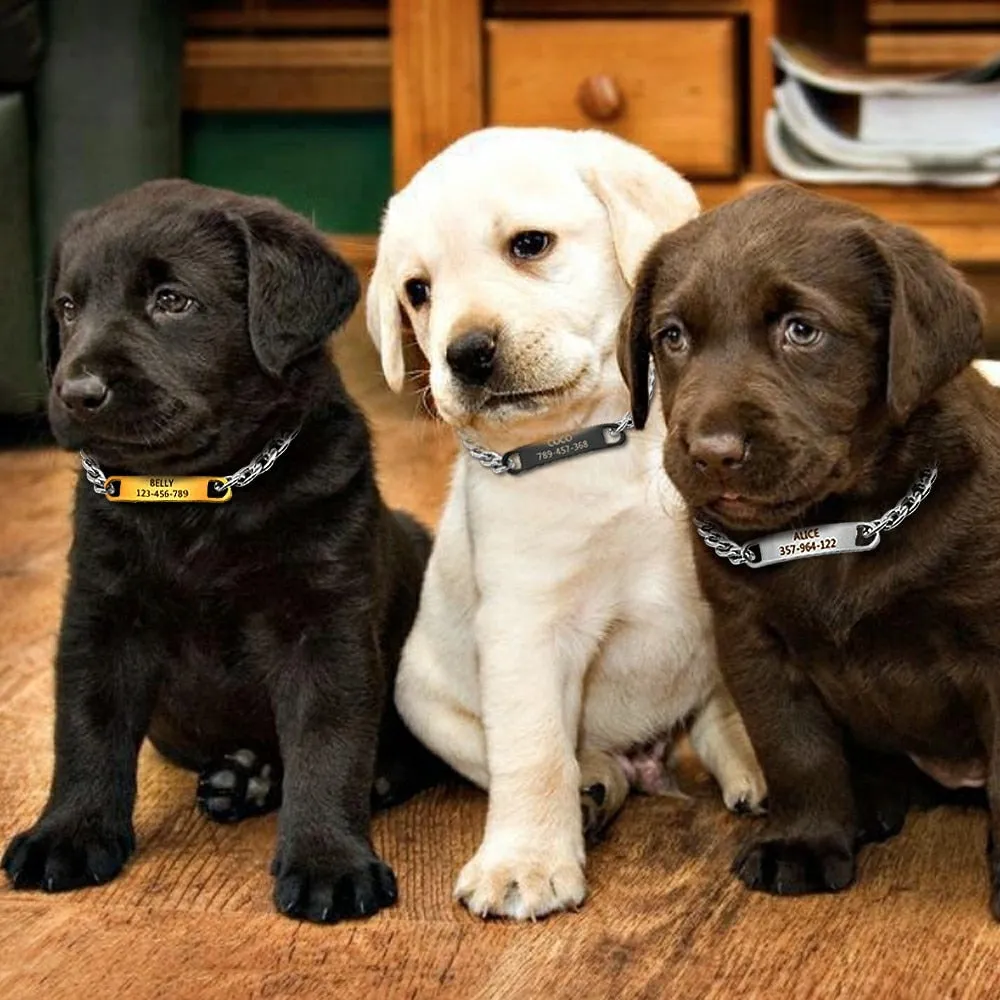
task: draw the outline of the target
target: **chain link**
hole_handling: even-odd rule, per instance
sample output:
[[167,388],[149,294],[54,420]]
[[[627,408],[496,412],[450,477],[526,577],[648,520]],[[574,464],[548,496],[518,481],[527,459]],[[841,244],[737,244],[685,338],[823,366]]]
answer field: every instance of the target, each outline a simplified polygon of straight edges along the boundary
[[[263,473],[267,472],[287,449],[299,433],[299,429],[281,434],[272,439],[252,461],[228,477],[211,477],[222,480],[222,492],[227,488],[246,486]],[[84,452],[80,452],[83,469],[87,479],[99,495],[106,495],[109,491],[105,485],[106,477],[97,462]]]
[[496,452],[481,447],[465,436],[459,435],[463,445],[474,460],[497,475],[503,474],[509,471],[504,456]]
[[259,455],[254,458],[251,462],[232,475],[223,479],[224,487],[241,487],[247,485],[259,476],[269,470],[295,439],[300,430],[296,429],[290,432],[278,435],[268,443]]
[[918,477],[911,488],[901,501],[875,521],[862,523],[860,527],[868,534],[874,535],[891,530],[914,512],[928,495],[938,476],[938,468],[934,466],[923,471]]
[[[510,471],[510,466],[503,454],[481,447],[465,436],[460,434],[461,442],[471,457],[481,465],[497,475],[501,475]],[[634,419],[630,411],[608,432],[616,439],[622,434],[634,428]],[[655,386],[655,373],[651,368],[648,375],[648,386],[649,400],[653,397]]]
[[82,464],[87,480],[92,484],[94,491],[100,495],[105,495],[109,492],[105,484],[106,477],[97,463],[84,452],[80,451],[80,455]]
[[734,566],[742,565],[751,561],[747,555],[744,546],[735,542],[726,535],[709,520],[695,516],[694,521],[696,530],[707,546],[713,550],[720,558],[727,560]]
[[[938,468],[934,466],[922,471],[909,490],[899,502],[874,521],[858,523],[858,528],[867,535],[875,536],[884,531],[892,530],[913,513],[927,497],[938,476]],[[721,558],[727,560],[734,566],[744,565],[755,561],[745,546],[735,542],[710,520],[696,516],[694,520],[696,531],[705,543],[710,548]]]

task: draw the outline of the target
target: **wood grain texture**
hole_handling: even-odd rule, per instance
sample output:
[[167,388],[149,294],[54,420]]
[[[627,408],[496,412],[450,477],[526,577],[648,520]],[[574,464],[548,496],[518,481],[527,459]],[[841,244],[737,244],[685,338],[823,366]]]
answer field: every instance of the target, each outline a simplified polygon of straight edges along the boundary
[[[913,226],[934,242],[955,262],[985,264],[1000,262],[1000,188],[953,190],[937,188],[901,188],[866,186],[818,186],[813,189],[821,194],[855,203],[894,222]],[[733,182],[699,182],[695,186],[704,208],[711,208],[760,186],[781,179],[770,173],[750,173]]]
[[[107,886],[56,896],[18,893],[0,886],[0,996],[5,1000],[321,1000],[648,1000],[994,1000],[1000,993],[1000,929],[987,918],[984,814],[950,809],[912,817],[902,837],[863,853],[858,887],[840,896],[780,900],[747,892],[727,874],[733,845],[751,821],[728,817],[707,779],[689,765],[682,776],[691,800],[635,798],[587,864],[592,894],[582,910],[523,927],[474,919],[450,900],[453,877],[478,843],[485,812],[484,795],[463,786],[437,789],[375,820],[374,842],[399,873],[400,905],[369,922],[330,927],[297,924],[272,912],[269,864],[275,837],[274,816],[231,827],[213,826],[194,811],[194,777],[165,763],[147,747],[142,753],[137,814],[139,852],[120,878]],[[0,725],[0,835],[4,840],[33,819],[45,799],[51,760],[52,695],[51,666],[69,536],[70,495],[76,467],[73,456],[42,449],[0,454]],[[443,496],[454,446],[450,434],[429,421],[413,421],[414,398],[387,395],[375,355],[357,316],[335,345],[349,386],[365,406],[375,431],[380,476],[389,499],[433,521]]]
[[334,4],[327,0],[245,0],[223,4],[190,0],[186,20],[189,27],[196,30],[217,31],[291,31],[324,30],[385,31],[388,25],[388,0],[338,0]]
[[773,90],[775,83],[775,72],[770,49],[770,40],[778,31],[776,0],[750,0],[752,7],[746,23],[747,52],[744,71],[748,76],[748,83],[740,89],[746,96],[743,111],[747,118],[749,138],[748,163],[750,171],[758,173],[769,170],[769,161],[766,149],[765,132],[765,117],[773,102]]
[[184,46],[183,105],[187,111],[366,111],[388,110],[390,94],[389,40],[382,38],[288,39],[239,38],[211,39],[189,39]]
[[423,164],[463,135],[484,125],[484,109],[481,14],[479,0],[391,0],[392,86],[394,178],[396,189],[401,188]]
[[683,16],[715,16],[746,13],[753,9],[758,0],[615,0],[611,3],[606,0],[487,0],[484,11],[489,17],[538,17],[571,16],[606,17],[661,16],[668,17]]
[[949,0],[867,0],[867,20],[873,25],[953,25],[1000,24],[1000,4],[991,0],[970,0],[966,2]]
[[945,70],[968,67],[992,59],[1000,50],[1000,32],[980,29],[937,33],[898,31],[871,31],[866,38],[866,61],[870,68],[884,70]]
[[[488,120],[490,124],[574,128],[601,127],[650,150],[685,174],[704,177],[732,176],[738,171],[740,147],[735,86],[736,61],[735,22],[729,18],[698,19],[588,20],[488,20]],[[624,102],[622,112],[611,121],[597,121],[585,114],[578,95],[582,84],[598,74],[611,77]]]

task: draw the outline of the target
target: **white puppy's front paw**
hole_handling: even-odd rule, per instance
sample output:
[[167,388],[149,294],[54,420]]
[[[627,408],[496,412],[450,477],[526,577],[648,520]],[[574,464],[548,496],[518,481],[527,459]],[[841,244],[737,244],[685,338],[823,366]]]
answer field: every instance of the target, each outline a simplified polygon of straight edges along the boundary
[[583,866],[570,852],[547,852],[539,849],[495,850],[484,844],[465,866],[456,881],[454,896],[474,914],[482,917],[501,916],[519,920],[533,920],[553,912],[578,908],[585,898],[586,888]]
[[718,777],[724,802],[728,810],[735,813],[750,813],[758,815],[766,812],[765,802],[767,794],[766,782],[756,760],[752,759],[730,765]]

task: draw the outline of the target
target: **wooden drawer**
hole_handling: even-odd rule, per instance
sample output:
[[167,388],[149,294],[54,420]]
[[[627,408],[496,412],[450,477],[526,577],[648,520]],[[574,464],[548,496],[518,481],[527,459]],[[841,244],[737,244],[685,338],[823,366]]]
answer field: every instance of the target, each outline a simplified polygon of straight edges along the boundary
[[548,126],[570,128],[601,127],[645,147],[682,172],[695,177],[730,177],[740,169],[740,123],[736,95],[737,42],[736,21],[731,18],[596,20],[492,20],[487,22],[487,117],[489,124]]

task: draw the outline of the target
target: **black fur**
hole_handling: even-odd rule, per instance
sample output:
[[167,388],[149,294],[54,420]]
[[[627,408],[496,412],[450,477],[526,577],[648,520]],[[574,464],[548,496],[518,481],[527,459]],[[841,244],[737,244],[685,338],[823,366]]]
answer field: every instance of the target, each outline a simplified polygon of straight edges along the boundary
[[[401,647],[415,614],[430,539],[421,527],[384,507],[376,487],[368,430],[324,348],[330,333],[348,317],[358,298],[357,278],[305,221],[271,202],[171,181],[149,183],[71,221],[53,255],[44,314],[52,428],[62,446],[87,449],[108,474],[228,474],[245,465],[276,433],[301,427],[299,436],[272,469],[222,504],[109,502],[79,478],[70,574],[57,658],[56,764],[49,801],[35,827],[13,839],[2,862],[14,886],[56,891],[111,880],[135,847],[132,823],[138,749],[147,734],[162,753],[185,766],[210,770],[221,757],[248,746],[283,770],[283,788],[269,793],[272,806],[282,801],[274,869],[276,905],[290,915],[321,921],[371,914],[397,897],[392,871],[375,856],[369,839],[370,795],[377,772],[380,801],[402,800],[434,773],[434,764],[385,705]],[[97,376],[112,392],[105,407],[73,411],[59,398],[69,379]],[[174,313],[158,302],[192,302]]]

